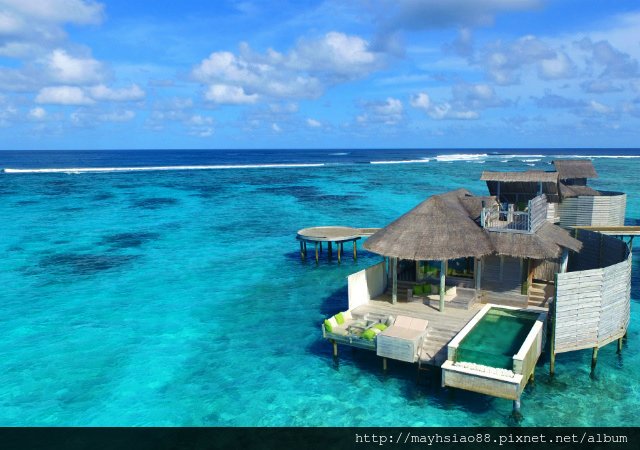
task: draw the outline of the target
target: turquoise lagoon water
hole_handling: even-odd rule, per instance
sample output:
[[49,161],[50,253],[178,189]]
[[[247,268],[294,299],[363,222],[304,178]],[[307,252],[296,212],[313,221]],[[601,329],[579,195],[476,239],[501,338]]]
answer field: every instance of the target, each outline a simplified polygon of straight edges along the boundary
[[[462,391],[440,389],[438,377],[423,376],[416,384],[416,366],[392,361],[385,376],[379,359],[369,352],[341,348],[339,362],[333,363],[330,344],[320,339],[322,319],[347,307],[346,276],[379,261],[380,257],[361,250],[357,263],[346,257],[341,265],[323,260],[318,264],[300,261],[295,234],[302,227],[318,225],[383,226],[431,194],[464,186],[479,194],[487,191],[479,178],[482,170],[550,168],[551,156],[499,155],[436,158],[426,152],[361,154],[317,152],[309,156],[302,152],[296,156],[264,153],[231,156],[191,155],[187,162],[217,163],[256,158],[261,162],[319,162],[323,157],[332,164],[310,167],[91,173],[0,173],[0,336],[0,425],[17,425],[416,426],[512,425],[511,402]],[[521,426],[640,425],[637,407],[640,403],[639,270],[635,265],[630,332],[621,357],[613,344],[601,349],[596,374],[590,377],[590,350],[558,355],[555,378],[548,377],[548,356],[540,361],[535,382],[523,394]],[[184,162],[182,157],[168,152],[152,156],[91,155],[21,154],[0,152],[0,167],[80,167],[116,161],[118,165],[169,165]],[[599,189],[627,191],[629,224],[640,222],[640,158],[599,158],[594,161],[601,177],[592,184]],[[367,164],[359,159],[416,159],[429,156],[429,162],[417,164]]]

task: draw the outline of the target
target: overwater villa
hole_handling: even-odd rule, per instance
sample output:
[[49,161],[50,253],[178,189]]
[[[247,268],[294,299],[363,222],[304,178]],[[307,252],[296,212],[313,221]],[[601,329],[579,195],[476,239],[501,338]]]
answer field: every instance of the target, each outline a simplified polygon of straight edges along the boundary
[[549,348],[551,374],[555,369],[555,358],[558,353],[593,348],[592,368],[600,347],[616,341],[620,350],[630,316],[631,242],[640,227],[623,227],[626,194],[593,190],[587,180],[598,176],[590,160],[560,160],[554,162],[555,171],[484,172],[481,177],[487,184],[489,196],[475,196],[464,188],[432,196],[367,239],[363,248],[385,257],[383,261],[348,277],[348,310],[327,319],[322,326],[323,337],[332,342],[336,358],[339,344],[375,351],[387,368],[387,359],[416,363],[419,369],[439,369],[442,373],[442,385],[514,400],[514,409],[519,410],[521,392],[534,375],[536,364],[542,352]]

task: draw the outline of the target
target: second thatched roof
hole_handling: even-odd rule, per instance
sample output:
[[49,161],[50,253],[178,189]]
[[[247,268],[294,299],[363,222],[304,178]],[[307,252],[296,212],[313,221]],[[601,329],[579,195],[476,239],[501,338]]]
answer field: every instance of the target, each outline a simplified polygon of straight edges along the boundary
[[557,183],[558,177],[558,172],[549,172],[538,170],[529,170],[527,171],[514,171],[510,172],[488,171],[483,171],[480,179],[483,181],[495,181],[511,183],[518,182],[534,182]]
[[568,232],[550,223],[545,223],[536,232],[531,234],[488,231],[481,227],[478,219],[483,203],[488,206],[495,203],[495,197],[476,197],[463,188],[431,197],[368,238],[364,245],[367,250],[386,256],[410,260],[446,260],[467,257],[480,257],[495,253],[515,257],[539,259],[555,258],[561,254],[563,248],[579,251],[583,245],[579,241],[570,236]]
[[558,174],[559,179],[564,180],[568,179],[587,178],[597,178],[598,176],[591,160],[583,159],[570,159],[566,160],[554,160],[553,164]]

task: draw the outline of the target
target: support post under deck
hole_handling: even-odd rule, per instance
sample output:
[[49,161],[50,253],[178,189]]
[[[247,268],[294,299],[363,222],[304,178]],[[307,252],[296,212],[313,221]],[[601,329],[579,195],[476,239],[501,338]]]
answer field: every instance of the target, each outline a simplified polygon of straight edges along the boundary
[[397,272],[398,268],[398,259],[397,257],[393,257],[391,258],[391,262],[392,268],[391,266],[392,274],[392,303],[395,304],[397,303],[397,296],[398,274]]
[[447,268],[447,260],[443,260],[441,263],[440,274],[439,307],[439,312],[444,312],[445,306],[444,306],[446,274]]

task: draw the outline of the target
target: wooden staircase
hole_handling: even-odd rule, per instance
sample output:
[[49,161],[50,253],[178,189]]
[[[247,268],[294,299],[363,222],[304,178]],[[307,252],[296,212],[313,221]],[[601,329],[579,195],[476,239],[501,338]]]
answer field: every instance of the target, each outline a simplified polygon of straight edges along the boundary
[[553,299],[554,293],[554,284],[551,282],[548,283],[544,282],[533,282],[529,288],[528,303],[530,306],[547,307],[549,306],[549,302]]

